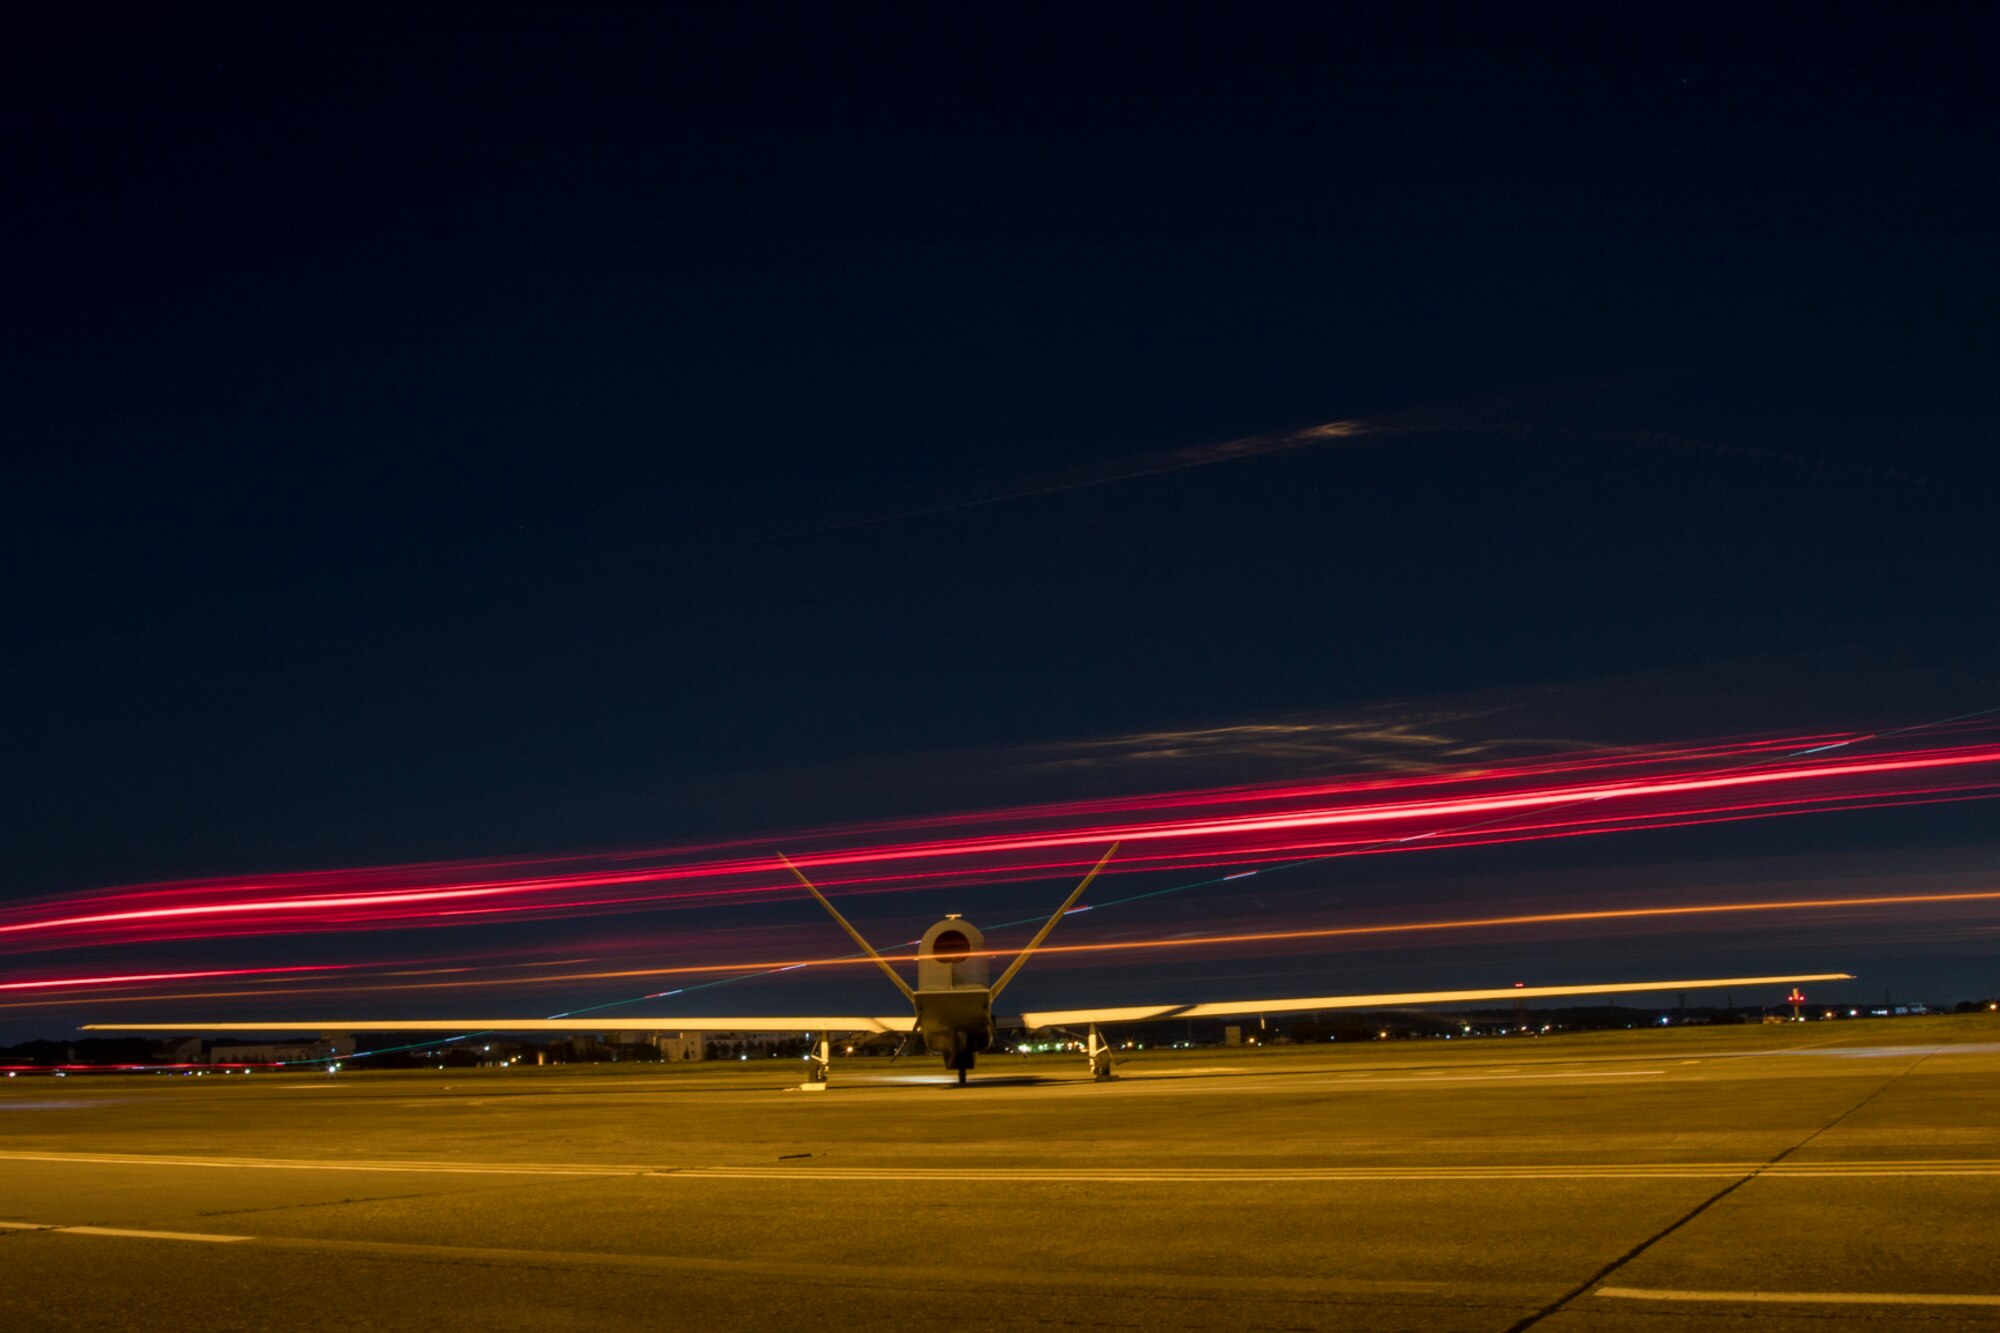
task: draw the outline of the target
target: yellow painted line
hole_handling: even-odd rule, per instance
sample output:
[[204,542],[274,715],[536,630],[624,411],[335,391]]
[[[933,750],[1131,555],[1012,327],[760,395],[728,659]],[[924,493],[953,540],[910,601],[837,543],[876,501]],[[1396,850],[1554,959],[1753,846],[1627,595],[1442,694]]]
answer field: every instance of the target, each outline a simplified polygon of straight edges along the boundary
[[1810,1179],[1940,1176],[1985,1176],[2000,1174],[2000,1169],[1989,1167],[1914,1167],[1906,1169],[1883,1168],[1827,1169],[1795,1168],[1779,1168],[1767,1173],[1767,1177],[1777,1179],[1795,1178]]
[[1639,1069],[1635,1070],[1595,1071],[1561,1071],[1540,1073],[1447,1075],[1443,1074],[1402,1078],[1371,1078],[1370,1083],[1375,1086],[1397,1083],[1421,1082],[1427,1085],[1449,1082],[1502,1082],[1561,1079],[1609,1078],[1664,1075],[1665,1069]]
[[1949,1305],[1962,1306],[2000,1306],[2000,1294],[1839,1292],[1689,1291],[1604,1286],[1591,1293],[1603,1297],[1640,1300],[1727,1303]]
[[708,1166],[655,1172],[658,1177],[749,1180],[1010,1183],[1215,1183],[1420,1182],[1710,1180],[1750,1176],[1842,1179],[2000,1176],[2000,1160],[1991,1161],[1879,1162],[1767,1167],[1760,1163],[1684,1163],[1427,1167],[1230,1168],[1174,1167],[1118,1169],[991,1168],[921,1169],[811,1165]]
[[[509,1163],[473,1163],[431,1160],[374,1160],[356,1161],[17,1151],[0,1153],[0,1160],[142,1168],[184,1168],[592,1178],[623,1177],[897,1182],[1211,1182],[1405,1182],[1705,1180],[1757,1176],[1761,1179],[1843,1179],[2000,1176],[2000,1158],[1956,1159],[1888,1159],[1785,1163],[1771,1166],[1755,1161],[1476,1164],[1437,1166],[1212,1166],[1047,1168],[969,1167],[942,1170],[873,1165],[843,1166],[817,1161],[781,1166],[775,1163],[732,1165]],[[24,1229],[35,1224],[0,1223],[1,1228]]]
[[1852,1159],[1833,1157],[1780,1163],[1770,1169],[1778,1171],[1793,1169],[1825,1169],[1855,1167],[1952,1166],[1987,1166],[2000,1167],[2000,1156],[1984,1156],[1972,1158],[1922,1158]]
[[[831,1181],[867,1181],[872,1184],[899,1181],[945,1181],[1005,1183],[1009,1185],[1323,1185],[1327,1183],[1419,1183],[1463,1183],[1447,1175],[1375,1175],[1368,1177],[1290,1173],[1239,1173],[1235,1175],[1178,1175],[1165,1171],[1135,1175],[1089,1171],[1043,1175],[959,1175],[899,1173],[831,1175],[822,1171],[769,1171],[763,1168],[740,1171],[677,1171],[661,1174],[680,1179],[707,1179],[713,1181]],[[1488,1175],[1485,1181],[1577,1181],[1583,1179],[1626,1181],[1729,1181],[1729,1173],[1637,1175],[1581,1177],[1524,1173],[1517,1175]]]
[[819,1178],[1014,1180],[1105,1178],[1196,1180],[1265,1179],[1337,1179],[1344,1180],[1574,1178],[1629,1178],[1635,1175],[1708,1178],[1751,1174],[1755,1167],[1676,1165],[1607,1167],[1358,1168],[1201,1168],[1175,1167],[1126,1169],[1091,1167],[1069,1170],[1059,1168],[983,1169],[907,1169],[890,1167],[760,1166],[712,1166],[660,1171],[656,1174],[682,1176],[728,1176],[770,1174],[790,1178],[807,1175]]
[[[1447,1083],[1495,1084],[1531,1081],[1574,1081],[1667,1075],[1666,1069],[1613,1070],[1609,1071],[1563,1071],[1523,1074],[1416,1075],[1389,1077],[1366,1073],[1345,1073],[1315,1076],[1274,1077],[1252,1084],[1237,1083],[1222,1087],[1191,1085],[1163,1089],[1163,1095],[1186,1096],[1222,1095],[1240,1096],[1247,1092],[1312,1094],[1330,1088],[1346,1091],[1367,1092],[1390,1087],[1415,1085],[1428,1088]],[[1120,1075],[1121,1080],[1139,1086],[1173,1084],[1179,1076],[1139,1072]],[[1088,1089],[1101,1096],[1103,1092],[1086,1079],[1079,1079],[1071,1088]]]
[[0,1221],[0,1230],[13,1230],[36,1231],[48,1230],[53,1228],[45,1224],[4,1221]]

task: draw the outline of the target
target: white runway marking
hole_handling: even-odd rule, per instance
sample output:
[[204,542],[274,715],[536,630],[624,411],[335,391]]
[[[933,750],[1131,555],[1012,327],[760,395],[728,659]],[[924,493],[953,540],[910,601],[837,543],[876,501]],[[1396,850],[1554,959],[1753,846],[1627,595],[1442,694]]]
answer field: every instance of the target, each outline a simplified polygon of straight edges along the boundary
[[641,1174],[657,1170],[653,1165],[490,1164],[426,1161],[350,1161],[113,1154],[0,1152],[0,1161],[18,1161],[161,1167],[183,1167],[282,1170],[433,1173],[492,1175],[538,1175],[611,1176]]
[[2000,1306],[2000,1295],[1986,1294],[1821,1292],[1700,1291],[1611,1287],[1598,1287],[1592,1295],[1622,1299],[1662,1301],[1696,1301],[1720,1303],[1843,1304],[1957,1305],[1962,1306]]
[[253,1240],[250,1236],[85,1226],[12,1222],[0,1222],[0,1229],[105,1237],[169,1240],[208,1243],[233,1243]]
[[66,1234],[113,1237],[172,1240],[214,1243],[231,1243],[248,1241],[254,1238],[248,1236],[205,1233],[192,1233],[85,1226],[52,1228]]

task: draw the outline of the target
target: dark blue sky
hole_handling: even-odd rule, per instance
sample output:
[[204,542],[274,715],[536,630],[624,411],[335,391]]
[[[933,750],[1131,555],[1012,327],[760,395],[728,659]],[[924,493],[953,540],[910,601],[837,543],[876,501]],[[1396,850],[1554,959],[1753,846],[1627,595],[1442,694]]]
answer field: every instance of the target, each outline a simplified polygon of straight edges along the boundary
[[[29,898],[133,880],[688,839],[985,799],[978,766],[1014,746],[1412,699],[1616,681],[1565,733],[1598,741],[1917,721],[1998,703],[1990,443],[1996,412],[1989,8],[1604,6],[926,7],[714,6],[99,7],[44,14],[7,44],[4,365],[7,761],[0,897]],[[1355,418],[1395,430],[1208,467],[1156,472],[1180,450]],[[1189,782],[1121,771],[1106,787]]]

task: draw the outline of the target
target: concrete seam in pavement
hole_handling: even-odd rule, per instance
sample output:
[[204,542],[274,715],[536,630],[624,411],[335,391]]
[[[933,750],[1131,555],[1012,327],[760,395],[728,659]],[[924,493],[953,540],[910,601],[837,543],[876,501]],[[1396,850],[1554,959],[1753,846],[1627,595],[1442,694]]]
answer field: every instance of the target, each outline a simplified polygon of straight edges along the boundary
[[1906,1078],[1938,1050],[1934,1047],[1841,1113],[1745,1175],[1717,1192],[1659,1231],[1616,1258],[1549,1305],[1509,1326],[1502,1333],[1523,1333],[1564,1308],[1657,1244],[1684,1227],[1723,1199],[1764,1174],[1846,1120]]

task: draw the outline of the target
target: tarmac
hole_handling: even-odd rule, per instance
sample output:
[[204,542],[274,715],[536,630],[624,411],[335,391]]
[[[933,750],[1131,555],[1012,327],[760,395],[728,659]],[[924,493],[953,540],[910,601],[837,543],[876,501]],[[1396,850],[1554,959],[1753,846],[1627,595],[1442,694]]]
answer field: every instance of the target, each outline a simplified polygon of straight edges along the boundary
[[798,1092],[799,1060],[446,1071],[36,1077],[0,1080],[0,1327],[17,1330],[818,1328],[832,1323],[886,1326],[1418,1330],[2000,1328],[2000,1019],[1984,1015],[1575,1035],[1130,1053],[1113,1083],[1092,1084],[1079,1057],[988,1058],[963,1090],[929,1062],[837,1061],[830,1089]]

